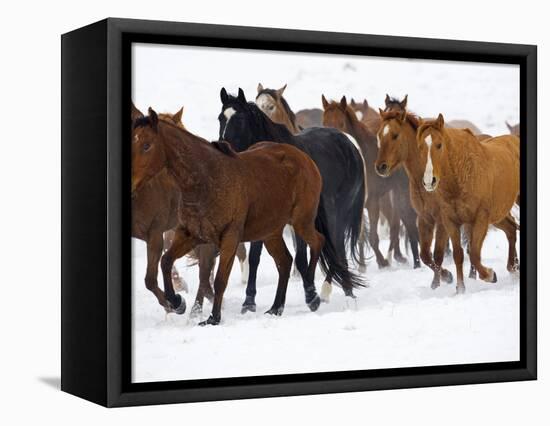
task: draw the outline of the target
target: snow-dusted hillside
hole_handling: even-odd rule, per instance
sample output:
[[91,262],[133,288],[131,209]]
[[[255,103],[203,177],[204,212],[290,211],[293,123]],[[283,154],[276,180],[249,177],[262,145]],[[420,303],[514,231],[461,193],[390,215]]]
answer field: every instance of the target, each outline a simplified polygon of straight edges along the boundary
[[[280,319],[262,314],[272,305],[276,285],[276,270],[270,256],[263,254],[258,277],[258,313],[241,315],[239,310],[245,294],[237,261],[230,279],[224,302],[222,324],[217,327],[199,327],[187,316],[166,315],[153,296],[145,288],[143,280],[146,264],[145,243],[133,240],[133,381],[176,380],[239,376],[517,360],[519,356],[519,290],[517,278],[506,271],[507,240],[501,231],[491,230],[483,250],[484,263],[496,270],[500,281],[496,285],[466,279],[467,294],[454,296],[454,285],[445,285],[434,291],[430,289],[431,271],[426,267],[417,270],[401,265],[380,271],[373,260],[366,273],[370,287],[357,292],[357,303],[349,302],[338,288],[334,290],[332,300],[313,313],[304,305],[301,281],[293,280],[289,285],[285,313]],[[496,135],[506,133],[505,120],[516,123],[519,112],[519,68],[510,66],[314,55],[141,45],[134,47],[133,98],[140,110],[152,105],[158,112],[175,111],[185,105],[183,120],[190,131],[209,139],[218,139],[219,90],[224,85],[231,93],[241,86],[250,100],[254,99],[257,82],[276,88],[288,83],[285,95],[292,109],[320,107],[320,95],[339,99],[343,94],[358,100],[366,97],[373,107],[382,106],[385,94],[401,97],[408,92],[410,109],[423,116],[434,116],[441,112],[449,119],[469,119],[485,132]],[[198,282],[198,268],[181,259],[175,264],[190,286],[190,294],[183,294],[189,307],[192,303]],[[319,272],[316,282],[319,291],[323,277]],[[445,264],[455,273],[451,258]],[[211,306],[206,302],[206,317]]]

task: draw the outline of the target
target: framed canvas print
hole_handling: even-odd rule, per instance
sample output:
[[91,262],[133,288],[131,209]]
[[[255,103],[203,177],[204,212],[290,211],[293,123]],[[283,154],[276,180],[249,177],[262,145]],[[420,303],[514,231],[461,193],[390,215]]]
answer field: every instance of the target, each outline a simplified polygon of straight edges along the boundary
[[108,19],[62,35],[62,390],[107,406],[119,406],[536,379],[536,46],[118,19]]

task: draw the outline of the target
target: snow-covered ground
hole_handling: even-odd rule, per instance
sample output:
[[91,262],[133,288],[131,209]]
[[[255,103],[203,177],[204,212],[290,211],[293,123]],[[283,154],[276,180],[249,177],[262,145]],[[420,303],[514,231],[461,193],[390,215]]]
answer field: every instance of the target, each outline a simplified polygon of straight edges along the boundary
[[[430,290],[431,272],[426,266],[414,271],[410,265],[396,265],[381,271],[373,260],[366,271],[369,288],[358,291],[356,304],[345,298],[341,290],[335,287],[331,302],[313,313],[304,305],[302,282],[294,278],[289,284],[285,313],[279,318],[263,315],[274,299],[277,274],[272,260],[266,253],[262,257],[258,277],[257,314],[239,314],[244,292],[237,261],[224,298],[221,326],[216,327],[197,327],[200,318],[190,320],[187,312],[183,316],[167,315],[143,285],[146,261],[145,243],[133,240],[133,380],[137,382],[416,366],[518,360],[519,356],[519,282],[505,270],[507,242],[503,232],[490,230],[483,250],[483,262],[496,270],[499,280],[497,285],[466,279],[466,295],[454,296],[454,284]],[[184,104],[183,121],[190,131],[209,139],[218,139],[219,90],[224,85],[231,93],[241,86],[250,100],[254,98],[258,82],[275,89],[288,82],[285,96],[293,109],[320,107],[320,95],[339,99],[344,94],[357,100],[367,97],[373,107],[382,106],[385,94],[401,97],[408,92],[410,109],[423,116],[434,116],[443,111],[446,119],[470,119],[484,132],[496,135],[508,132],[503,121],[517,122],[519,111],[519,69],[515,66],[387,59],[326,55],[310,55],[222,49],[136,45],[133,50],[133,99],[140,110],[152,106],[158,111],[176,111]],[[190,308],[198,285],[198,268],[181,259],[175,264],[190,286],[190,294],[183,294]],[[446,259],[445,264],[455,274],[452,259]],[[319,291],[323,277],[319,272],[316,281]],[[212,306],[205,302],[205,317]],[[382,238],[382,247],[387,248],[387,239]]]

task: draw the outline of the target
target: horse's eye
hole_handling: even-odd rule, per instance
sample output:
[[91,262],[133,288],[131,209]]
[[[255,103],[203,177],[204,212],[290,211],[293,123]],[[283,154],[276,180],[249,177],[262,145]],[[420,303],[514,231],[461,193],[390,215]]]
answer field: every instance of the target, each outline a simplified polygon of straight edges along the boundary
[[398,134],[393,134],[392,137],[393,140],[396,140],[398,138]]
[[150,149],[151,145],[149,143],[145,143],[142,148],[144,152],[146,152]]
[[269,108],[269,110],[273,110],[276,108],[272,105],[270,105]]
[[441,143],[437,143],[439,144],[436,144],[436,148],[439,149],[441,149],[442,144]]

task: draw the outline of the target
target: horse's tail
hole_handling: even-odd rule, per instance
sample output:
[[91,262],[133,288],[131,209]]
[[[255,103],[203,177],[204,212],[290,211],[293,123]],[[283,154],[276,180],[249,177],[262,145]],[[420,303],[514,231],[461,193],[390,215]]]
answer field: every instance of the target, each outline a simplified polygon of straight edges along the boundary
[[[345,229],[346,241],[350,248],[351,257],[356,265],[361,266],[365,266],[360,257],[360,245],[362,242],[360,241],[362,232],[365,232],[368,236],[368,231],[366,228],[364,213],[364,208],[366,195],[365,176],[364,177],[365,170],[362,166],[361,173],[361,179],[359,189],[351,205],[351,209],[350,213],[346,219],[350,219],[345,222]],[[365,245],[368,247],[367,243],[369,239],[365,238]]]
[[347,295],[353,288],[366,286],[358,275],[351,272],[348,268],[345,260],[339,255],[334,242],[334,237],[328,226],[328,218],[321,195],[321,198],[315,223],[317,229],[325,238],[325,242],[320,255],[319,263],[323,272],[342,287]]

